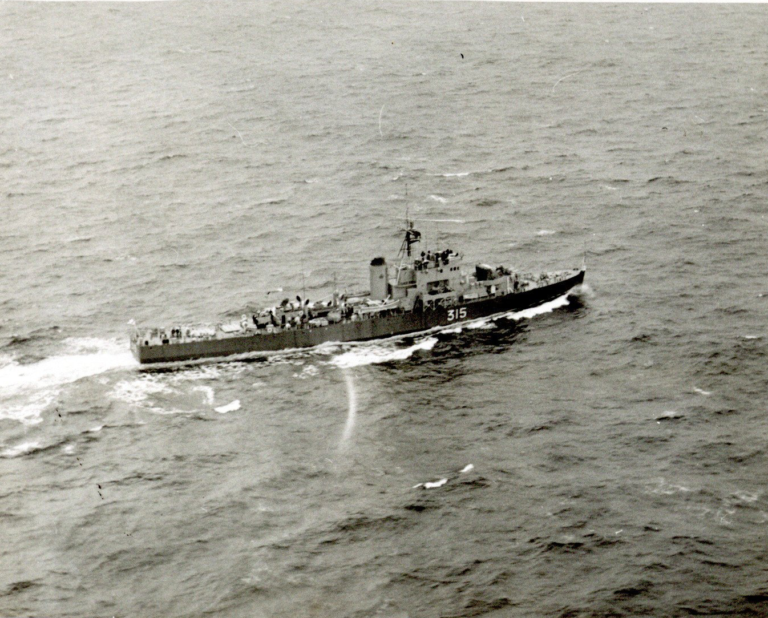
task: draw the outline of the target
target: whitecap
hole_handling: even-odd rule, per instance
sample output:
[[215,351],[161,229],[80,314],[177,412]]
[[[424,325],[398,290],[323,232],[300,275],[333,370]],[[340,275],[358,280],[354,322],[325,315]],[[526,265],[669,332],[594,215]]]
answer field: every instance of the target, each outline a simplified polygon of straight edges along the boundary
[[463,473],[467,473],[473,470],[474,469],[474,465],[470,463],[461,470],[460,473],[465,474]]
[[448,482],[448,478],[444,478],[434,482],[427,482],[423,484],[424,488],[427,489],[438,488],[444,485]]
[[214,408],[216,412],[223,414],[237,410],[241,408],[240,400],[235,400],[230,403],[226,405]]
[[549,230],[544,229],[540,230],[536,233],[537,236],[541,236],[552,235],[556,233],[557,232],[553,230]]
[[443,204],[447,203],[447,199],[443,197],[435,195],[430,195],[429,198],[430,199],[439,203]]
[[759,494],[751,492],[741,491],[736,491],[735,495],[741,502],[752,503],[757,501]]
[[699,388],[694,386],[693,391],[704,396],[708,396],[712,394],[711,391],[707,391]]

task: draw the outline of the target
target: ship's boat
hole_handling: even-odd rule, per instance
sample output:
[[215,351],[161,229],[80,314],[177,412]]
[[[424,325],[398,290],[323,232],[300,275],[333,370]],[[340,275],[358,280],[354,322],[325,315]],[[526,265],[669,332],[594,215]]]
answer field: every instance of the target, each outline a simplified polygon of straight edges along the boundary
[[276,306],[242,316],[239,322],[213,325],[179,325],[166,328],[149,328],[133,326],[130,336],[132,352],[140,363],[172,362],[315,346],[327,342],[360,341],[418,332],[534,307],[563,296],[584,281],[585,267],[533,275],[512,271],[502,266],[495,267],[481,263],[468,273],[463,266],[463,255],[451,249],[415,252],[421,237],[411,221],[407,221],[404,239],[395,263],[391,267],[383,257],[374,257],[369,266],[370,291],[356,295],[339,294],[336,290],[330,300],[312,303],[298,296],[294,302],[286,299]]

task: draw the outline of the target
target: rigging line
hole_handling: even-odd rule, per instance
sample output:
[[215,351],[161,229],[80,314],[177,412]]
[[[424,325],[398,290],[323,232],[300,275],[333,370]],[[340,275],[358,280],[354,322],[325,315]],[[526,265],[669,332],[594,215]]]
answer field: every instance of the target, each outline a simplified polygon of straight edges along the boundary
[[235,128],[231,123],[227,122],[227,123],[237,134],[243,145],[245,145],[245,143],[241,134],[240,131]]
[[554,91],[557,85],[562,81],[579,73],[583,71],[585,69],[581,69],[579,70],[574,72],[570,74],[568,74],[558,79],[555,83],[552,88],[552,93],[554,93]]

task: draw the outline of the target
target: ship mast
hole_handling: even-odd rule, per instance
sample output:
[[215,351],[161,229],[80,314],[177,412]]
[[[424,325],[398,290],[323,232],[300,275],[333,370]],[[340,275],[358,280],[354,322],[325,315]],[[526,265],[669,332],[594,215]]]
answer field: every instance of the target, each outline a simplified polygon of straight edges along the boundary
[[421,237],[421,233],[414,229],[413,221],[406,216],[406,226],[405,235],[400,249],[398,253],[398,257],[401,258],[401,263],[406,257],[409,258],[412,256],[411,247],[414,244],[420,242]]

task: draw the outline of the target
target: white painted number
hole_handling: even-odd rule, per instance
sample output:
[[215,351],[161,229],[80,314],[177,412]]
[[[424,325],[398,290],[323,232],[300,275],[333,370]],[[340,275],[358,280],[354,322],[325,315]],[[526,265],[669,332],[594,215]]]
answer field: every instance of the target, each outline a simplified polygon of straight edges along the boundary
[[453,321],[457,319],[465,319],[467,314],[466,307],[462,307],[458,309],[449,309],[447,317],[449,321]]

